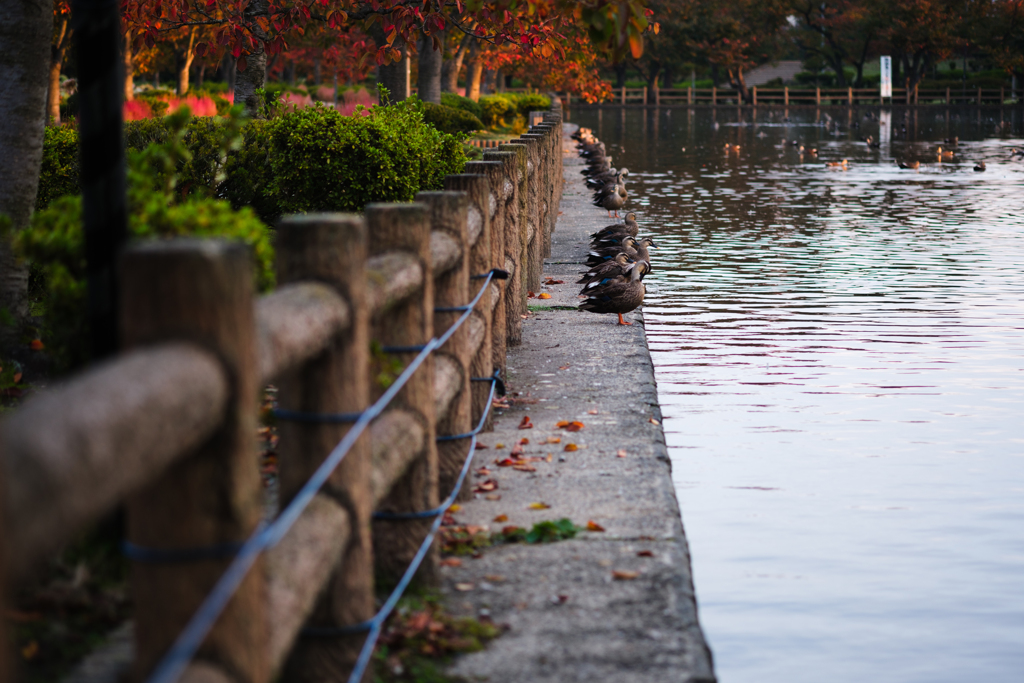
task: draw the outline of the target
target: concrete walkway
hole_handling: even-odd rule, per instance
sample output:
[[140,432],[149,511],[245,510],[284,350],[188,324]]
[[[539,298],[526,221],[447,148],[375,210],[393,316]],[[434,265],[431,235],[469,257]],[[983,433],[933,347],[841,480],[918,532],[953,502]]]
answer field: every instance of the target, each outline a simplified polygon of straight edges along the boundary
[[[469,488],[491,478],[499,487],[478,493],[453,516],[460,524],[486,525],[494,532],[509,524],[529,528],[536,522],[567,517],[581,527],[592,521],[606,530],[581,532],[575,539],[546,545],[507,544],[485,549],[479,559],[463,558],[461,567],[443,566],[443,593],[455,614],[489,614],[495,623],[508,625],[508,631],[481,651],[457,659],[449,673],[492,683],[556,682],[619,683],[714,682],[711,657],[698,624],[688,549],[671,478],[653,372],[640,310],[625,316],[634,326],[619,327],[615,316],[576,312],[579,273],[593,232],[610,223],[605,212],[590,205],[571,135],[576,126],[565,124],[565,193],[544,277],[565,282],[543,287],[551,299],[530,299],[532,313],[524,323],[523,345],[509,350],[508,376],[512,407],[497,413],[494,432],[483,435],[473,468],[486,467],[490,474],[469,477]],[[539,458],[531,472],[495,465],[525,436],[524,455]],[[581,421],[585,427],[576,433],[555,427],[558,421]],[[534,428],[518,429],[526,415]],[[551,508],[531,509],[533,503],[544,503]]]

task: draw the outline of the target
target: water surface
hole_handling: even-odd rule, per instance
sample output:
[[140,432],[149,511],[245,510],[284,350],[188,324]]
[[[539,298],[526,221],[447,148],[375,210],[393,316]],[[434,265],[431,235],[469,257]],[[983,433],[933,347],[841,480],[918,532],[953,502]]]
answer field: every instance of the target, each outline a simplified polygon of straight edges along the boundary
[[[885,113],[874,119],[844,109],[779,111],[595,110],[572,112],[570,120],[595,129],[619,165],[630,167],[630,205],[658,242],[645,310],[676,483],[691,549],[700,615],[722,683],[1024,682],[1024,161],[1012,160],[1010,148],[1023,147],[1020,110],[973,109]],[[953,134],[960,137],[954,158],[939,163],[935,148]],[[896,159],[922,161],[917,172],[898,169]],[[867,134],[882,143],[877,149],[859,141]],[[819,153],[800,155],[793,139]],[[847,170],[825,167],[846,158]],[[971,170],[982,159],[988,171]]]

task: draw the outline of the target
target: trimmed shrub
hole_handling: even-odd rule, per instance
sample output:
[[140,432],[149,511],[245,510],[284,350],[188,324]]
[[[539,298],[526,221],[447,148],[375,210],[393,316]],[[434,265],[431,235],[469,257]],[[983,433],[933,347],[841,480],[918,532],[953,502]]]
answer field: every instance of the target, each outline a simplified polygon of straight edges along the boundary
[[42,163],[36,205],[36,210],[43,209],[60,196],[79,193],[79,157],[78,130],[69,124],[56,127],[45,127]]
[[479,119],[483,120],[483,110],[480,104],[467,97],[463,97],[454,93],[446,92],[441,94],[441,104],[445,106],[463,110],[468,112]]
[[443,105],[424,102],[424,120],[442,132],[451,134],[466,133],[482,130],[484,126],[480,119],[467,111]]
[[527,93],[525,94],[517,94],[514,100],[516,104],[518,113],[527,117],[530,111],[547,111],[551,105],[551,101],[549,97],[536,93]]
[[479,104],[482,109],[483,115],[481,119],[486,126],[491,127],[505,125],[507,117],[515,112],[515,108],[511,101],[504,95],[487,95],[480,97]]
[[[154,238],[180,236],[215,237],[242,241],[251,247],[254,256],[256,285],[262,291],[274,286],[273,254],[269,229],[250,209],[234,210],[228,202],[195,196],[185,198],[178,192],[180,181],[175,169],[186,168],[194,159],[185,145],[189,115],[185,112],[168,117],[164,140],[129,154],[129,188],[128,197],[129,231],[134,238]],[[30,227],[14,235],[14,246],[19,255],[30,260],[41,273],[45,282],[43,332],[47,349],[57,370],[71,370],[89,361],[88,334],[86,316],[86,269],[81,196],[64,196],[53,201],[49,207],[34,214]],[[227,150],[238,128],[224,125],[217,131],[222,137],[214,143],[220,150]]]
[[329,107],[317,105],[283,115],[268,122],[270,145],[268,160],[272,176],[271,189],[281,213],[321,211],[361,211],[368,202],[411,201],[419,190],[441,189],[445,175],[461,172],[466,162],[459,137],[442,133],[424,121],[423,102],[412,99],[395,104],[374,108],[365,115],[346,117]]

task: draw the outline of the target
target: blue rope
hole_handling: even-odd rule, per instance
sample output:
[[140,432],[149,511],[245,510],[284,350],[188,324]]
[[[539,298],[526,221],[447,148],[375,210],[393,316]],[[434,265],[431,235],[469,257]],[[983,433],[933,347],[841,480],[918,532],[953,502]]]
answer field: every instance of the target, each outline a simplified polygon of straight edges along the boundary
[[128,559],[135,562],[156,564],[179,563],[185,563],[203,560],[215,560],[235,557],[243,546],[242,542],[233,542],[217,544],[211,546],[173,549],[167,549],[155,548],[137,545],[128,541],[122,541],[121,546],[122,554]]
[[[148,679],[146,683],[177,683],[205,638],[261,553],[279,542],[287,533],[372,421],[381,414],[432,352],[442,346],[468,318],[473,310],[467,310],[441,337],[429,340],[395,381],[374,404],[364,411],[349,430],[278,517],[268,525],[261,522],[255,531],[239,548],[237,554]],[[370,652],[365,645],[357,664],[364,671],[374,644],[380,633],[382,618],[370,631],[368,641]],[[429,543],[420,549],[399,585],[404,591],[429,548]],[[390,613],[402,593],[393,593],[376,618]],[[492,270],[470,306],[476,306],[496,273]],[[472,460],[470,456],[463,468],[451,498],[456,496]],[[438,516],[426,541],[431,542],[443,518]],[[475,447],[475,435],[469,452],[472,457]],[[356,683],[359,678],[350,678],[351,683]]]

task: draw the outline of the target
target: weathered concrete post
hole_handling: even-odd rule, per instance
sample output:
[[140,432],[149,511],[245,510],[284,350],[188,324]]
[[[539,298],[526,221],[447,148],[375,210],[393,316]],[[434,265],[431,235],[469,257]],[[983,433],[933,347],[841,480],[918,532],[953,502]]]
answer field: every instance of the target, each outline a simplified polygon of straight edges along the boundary
[[525,186],[527,231],[526,236],[526,289],[535,293],[540,293],[541,274],[543,263],[543,233],[541,201],[542,176],[541,161],[541,141],[535,136],[524,134],[515,142],[526,147],[526,181]]
[[[506,202],[504,196],[506,184],[503,161],[468,162],[464,170],[467,174],[472,173],[483,175],[487,178],[487,207],[489,215],[491,255],[489,268],[498,268],[506,271],[505,234],[505,214]],[[498,368],[504,378],[506,369],[507,337],[508,329],[506,321],[507,301],[505,291],[508,284],[508,280],[494,280],[491,285],[491,334],[492,368]]]
[[554,220],[557,216],[557,208],[555,204],[553,195],[555,166],[553,160],[554,152],[553,147],[554,137],[550,124],[542,123],[533,127],[526,136],[535,137],[540,141],[540,166],[541,176],[539,186],[539,198],[542,218],[541,225],[541,232],[543,239],[541,250],[542,259],[550,256],[551,246],[551,236]]
[[[413,349],[424,344],[430,339],[433,329],[434,287],[431,258],[431,235],[428,208],[420,203],[406,204],[369,204],[364,208],[368,230],[372,238],[368,244],[371,257],[398,250],[412,256],[419,263],[423,276],[423,286],[392,310],[373,311],[372,338],[382,346],[382,356],[374,366],[374,377],[393,359],[398,359],[405,368],[419,353]],[[415,416],[425,435],[423,449],[378,507],[380,511],[399,513],[419,512],[435,508],[439,503],[437,450],[435,441],[434,360],[429,356],[391,403],[392,409],[399,409]],[[407,568],[429,530],[432,519],[377,520],[373,525],[373,541],[377,574],[386,581],[397,580]],[[424,582],[432,582],[436,574],[436,551],[423,564],[419,575]],[[386,390],[378,381],[371,384],[371,398],[375,400]]]
[[[276,242],[278,284],[317,280],[336,289],[348,304],[349,326],[320,356],[279,380],[278,405],[284,409],[312,413],[360,413],[369,406],[369,313],[366,300],[367,229],[362,217],[345,214],[312,214],[284,218],[278,226]],[[311,626],[328,628],[356,624],[372,617],[375,609],[371,520],[373,505],[370,488],[372,465],[368,432],[353,445],[322,491],[345,508],[351,525],[347,547],[343,551],[335,572],[309,621]],[[286,506],[319,465],[351,428],[348,424],[281,422],[279,426],[279,473],[281,504]],[[352,669],[366,634],[352,634],[323,639],[298,639],[285,665],[282,680],[301,682],[344,679]]]
[[[155,482],[134,494],[128,501],[128,540],[137,546],[170,553],[239,543],[252,535],[262,515],[263,490],[255,457],[257,390],[252,264],[249,250],[237,243],[185,239],[147,243],[128,249],[122,259],[123,291],[120,315],[124,349],[171,340],[189,340],[212,351],[224,363],[232,383],[231,397],[220,430],[195,452],[177,461]],[[131,573],[131,589],[135,608],[136,657],[132,679],[143,680],[165,653],[231,561],[231,556],[191,561],[134,562]],[[256,562],[207,637],[196,659],[215,663],[247,683],[263,683],[269,680],[264,561]]]
[[[515,284],[506,289],[507,296],[518,298],[518,311],[520,316],[515,322],[515,330],[510,330],[508,345],[519,345],[522,341],[522,316],[528,312],[527,300],[528,292],[528,218],[527,213],[528,201],[527,194],[528,190],[527,151],[525,144],[517,143],[507,143],[498,146],[500,151],[514,153],[513,171],[507,176],[515,188],[512,202],[515,207],[513,212],[506,212],[506,226],[515,233],[506,235],[506,258],[514,254],[516,269],[514,277]],[[514,217],[514,226],[509,220]]]
[[500,201],[504,202],[503,215],[504,268],[510,275],[505,284],[506,347],[521,344],[522,334],[522,317],[526,312],[526,292],[523,288],[524,280],[524,242],[525,222],[522,218],[519,175],[520,169],[520,157],[517,150],[525,156],[525,150],[520,146],[516,146],[515,150],[505,150],[498,152],[486,152],[483,160],[503,162]]
[[[458,255],[454,266],[446,272],[436,274],[434,285],[434,314],[433,337],[441,337],[463,312],[455,309],[466,305],[470,299],[470,253],[467,228],[469,198],[463,191],[419,192],[415,200],[429,207],[433,243],[444,245],[444,252],[455,251]],[[468,319],[435,354],[435,367],[438,374],[457,376],[457,392],[444,415],[438,415],[436,430],[439,440],[437,444],[440,498],[446,497],[453,489],[468,452],[470,439],[444,440],[446,436],[464,434],[470,431],[472,409],[470,371],[472,356],[469,346],[471,326]]]
[[[488,178],[484,175],[459,174],[445,177],[445,189],[466,192],[469,201],[467,217],[467,236],[470,247],[469,273],[471,278],[485,274],[497,265],[492,267],[493,249],[491,238],[491,193]],[[470,338],[474,340],[479,337],[479,345],[470,344],[472,355],[470,365],[470,377],[490,377],[494,371],[492,344],[492,297],[496,290],[492,283],[477,303],[472,316],[465,324],[470,325]],[[471,382],[471,426],[476,427],[486,410],[490,386],[482,382]],[[468,297],[474,297],[484,281],[478,278],[469,280]],[[489,431],[494,423],[490,414],[482,429]]]

